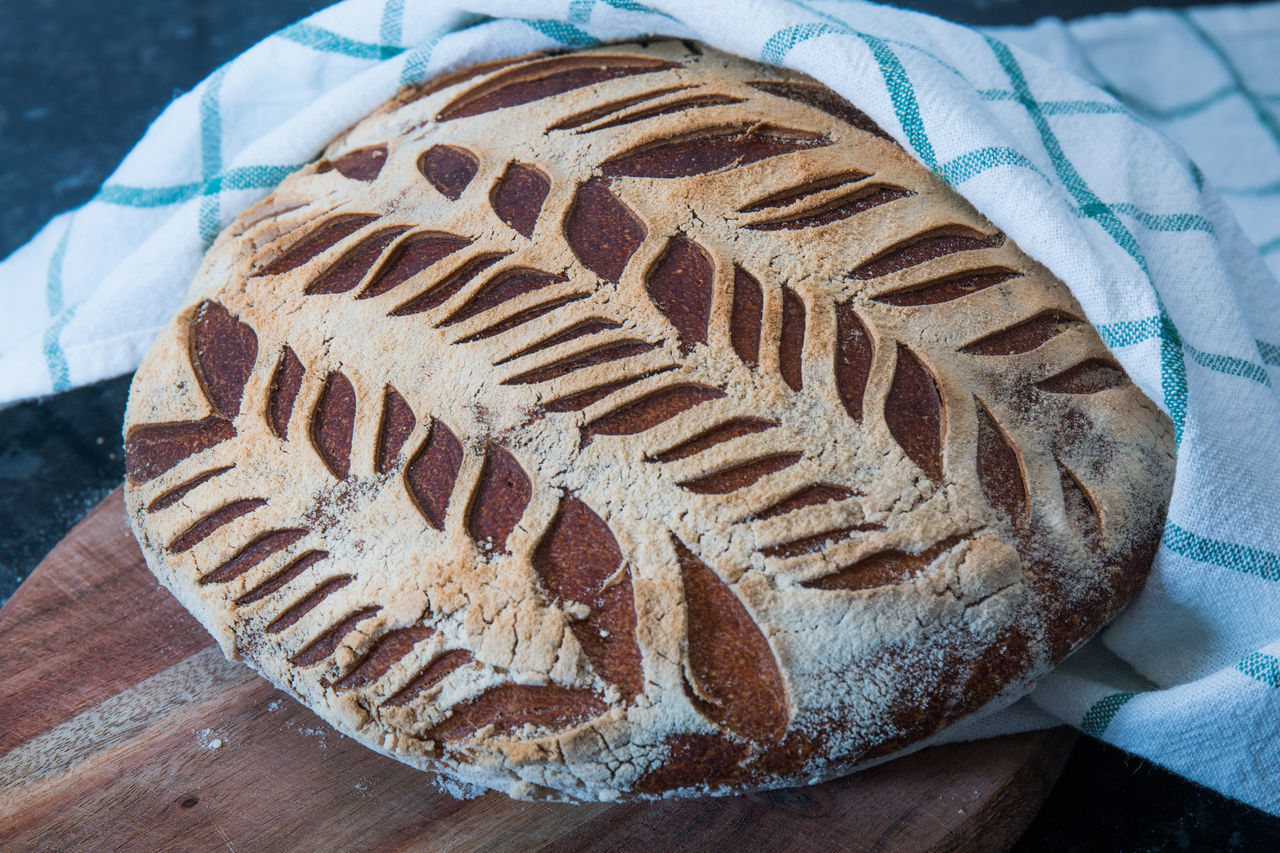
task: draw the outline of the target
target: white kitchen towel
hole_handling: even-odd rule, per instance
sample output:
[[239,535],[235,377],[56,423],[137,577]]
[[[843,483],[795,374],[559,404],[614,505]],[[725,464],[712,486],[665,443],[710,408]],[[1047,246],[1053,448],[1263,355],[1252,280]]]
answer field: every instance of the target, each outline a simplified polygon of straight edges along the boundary
[[861,0],[369,0],[346,0],[270,37],[220,69],[165,111],[90,203],[55,219],[0,266],[0,403],[48,393],[131,370],[181,300],[203,252],[221,227],[399,87],[480,60],[648,34],[694,38],[739,55],[806,71],[846,96],[1066,283],[1130,375],[1173,418],[1179,447],[1174,495],[1153,575],[1136,600],[1101,636],[1044,679],[1028,699],[965,730],[970,734],[1008,731],[1060,720],[1272,813],[1280,814],[1280,406],[1274,386],[1280,376],[1280,5],[1151,12],[983,32]]

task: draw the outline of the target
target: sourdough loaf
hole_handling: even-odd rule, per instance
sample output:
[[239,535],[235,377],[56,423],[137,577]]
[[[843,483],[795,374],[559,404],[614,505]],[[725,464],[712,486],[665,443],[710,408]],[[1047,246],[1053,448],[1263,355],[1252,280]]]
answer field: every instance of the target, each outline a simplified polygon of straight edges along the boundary
[[234,658],[242,659],[361,743],[437,774],[525,798],[598,799],[726,792],[818,781],[905,748],[959,719],[1016,697],[1114,615],[1141,583],[1157,543],[1174,470],[1170,423],[1115,363],[1067,289],[851,105],[809,78],[679,42],[658,42],[493,63],[400,94],[238,218],[210,249],[187,302],[137,372],[126,418],[128,510],[149,566]]

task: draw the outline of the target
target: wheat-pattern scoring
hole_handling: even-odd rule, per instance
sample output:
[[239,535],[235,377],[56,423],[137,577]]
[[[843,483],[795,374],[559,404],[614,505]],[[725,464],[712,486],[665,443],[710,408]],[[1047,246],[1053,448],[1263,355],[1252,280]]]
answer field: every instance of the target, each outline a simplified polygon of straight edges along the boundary
[[1141,441],[1164,428],[1091,331],[1065,289],[895,146],[863,113],[811,81],[672,43],[521,60],[389,105],[239,220],[210,253],[202,290],[138,375],[127,433],[129,496],[151,565],[225,643],[347,731],[398,757],[527,796],[588,796],[780,783],[840,769],[908,743],[1016,687],[1084,639],[1097,625],[1063,624],[1058,611],[1085,607],[1105,618],[1140,578],[1150,518],[1125,511],[1135,490],[1165,487],[1165,468],[1127,434],[1118,412],[1142,410]]

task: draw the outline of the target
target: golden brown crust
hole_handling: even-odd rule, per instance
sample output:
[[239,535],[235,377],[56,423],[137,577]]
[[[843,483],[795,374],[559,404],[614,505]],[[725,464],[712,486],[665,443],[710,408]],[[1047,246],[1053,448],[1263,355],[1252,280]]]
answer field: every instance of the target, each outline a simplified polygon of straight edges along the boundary
[[207,256],[188,303],[145,360],[134,383],[126,423],[131,517],[150,567],[223,644],[352,737],[411,764],[521,797],[594,799],[737,790],[824,779],[912,744],[982,707],[1012,698],[1110,619],[1137,588],[1151,559],[1173,476],[1170,424],[1112,360],[1066,288],[849,106],[804,77],[671,42],[516,61],[394,99],[230,226]]

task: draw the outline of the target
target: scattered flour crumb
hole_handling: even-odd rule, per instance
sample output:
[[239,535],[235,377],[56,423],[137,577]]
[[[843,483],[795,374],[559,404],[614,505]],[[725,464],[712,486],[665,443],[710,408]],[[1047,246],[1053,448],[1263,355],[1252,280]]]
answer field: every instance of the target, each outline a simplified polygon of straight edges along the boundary
[[272,699],[268,704],[266,709],[270,712],[274,712],[278,710],[282,707],[282,701],[279,699]]
[[428,781],[439,790],[460,800],[467,800],[477,798],[487,793],[482,787],[464,781],[438,775]]
[[223,746],[223,740],[217,735],[221,734],[212,729],[206,728],[196,732],[197,740],[198,745],[203,748],[216,750]]
[[319,746],[322,753],[327,753],[327,736],[330,732],[326,729],[321,727],[309,727],[299,726],[296,730],[302,735],[309,737],[313,737],[319,739]]

